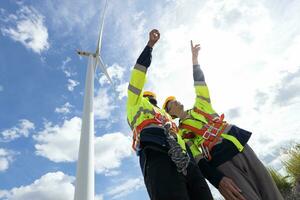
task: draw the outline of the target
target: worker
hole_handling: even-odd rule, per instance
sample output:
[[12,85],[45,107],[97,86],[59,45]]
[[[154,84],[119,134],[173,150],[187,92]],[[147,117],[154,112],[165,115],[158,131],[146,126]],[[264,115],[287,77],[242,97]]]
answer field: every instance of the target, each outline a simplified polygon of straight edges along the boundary
[[226,199],[255,200],[281,200],[283,199],[273,180],[267,170],[247,143],[252,133],[237,126],[227,123],[224,119],[224,114],[218,115],[214,110],[212,106],[208,88],[202,71],[198,62],[198,54],[201,47],[198,44],[194,46],[191,40],[191,45],[193,68],[193,74],[196,97],[193,109],[184,110],[184,106],[173,96],[166,98],[163,108],[174,118],[179,118],[179,133],[189,146],[196,161],[203,174],[219,191]]
[[184,141],[177,133],[178,129],[170,116],[162,109],[157,106],[156,96],[153,92],[147,91],[143,92],[143,88],[145,83],[147,70],[151,62],[151,54],[153,47],[160,38],[160,34],[158,30],[154,29],[149,34],[149,41],[138,59],[132,71],[128,88],[127,111],[127,120],[129,125],[133,131],[133,148],[139,157],[140,165],[143,175],[145,184],[149,195],[152,200],[184,200],[213,199],[208,186],[196,163],[193,160],[193,156],[189,157]]

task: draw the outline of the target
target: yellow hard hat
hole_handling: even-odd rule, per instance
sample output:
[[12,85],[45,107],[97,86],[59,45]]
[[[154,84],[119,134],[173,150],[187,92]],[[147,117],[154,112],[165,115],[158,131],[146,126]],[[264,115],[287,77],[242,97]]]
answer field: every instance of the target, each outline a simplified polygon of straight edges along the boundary
[[171,101],[176,100],[175,96],[170,96],[166,98],[162,108],[166,110],[166,107],[169,101]]
[[156,94],[150,91],[144,91],[143,93],[143,97],[151,96],[152,97],[155,99],[156,99]]

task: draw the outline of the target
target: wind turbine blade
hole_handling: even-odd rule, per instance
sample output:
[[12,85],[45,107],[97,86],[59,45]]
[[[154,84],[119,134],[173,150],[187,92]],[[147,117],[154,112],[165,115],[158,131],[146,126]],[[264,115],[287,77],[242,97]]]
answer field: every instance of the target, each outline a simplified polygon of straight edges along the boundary
[[104,24],[106,10],[107,8],[108,0],[106,0],[105,5],[103,12],[101,26],[100,25],[100,30],[98,38],[96,53],[96,57],[98,56],[101,49],[102,41],[102,36]]
[[98,63],[101,70],[106,76],[109,81],[112,85],[114,85],[111,78],[110,77],[104,64],[100,56],[97,58],[97,63]]

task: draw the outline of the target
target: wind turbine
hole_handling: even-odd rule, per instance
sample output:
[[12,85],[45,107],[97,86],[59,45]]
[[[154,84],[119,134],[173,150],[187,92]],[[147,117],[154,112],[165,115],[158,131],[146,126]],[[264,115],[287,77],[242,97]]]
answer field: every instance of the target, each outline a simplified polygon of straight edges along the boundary
[[95,53],[77,50],[77,53],[82,56],[88,56],[88,63],[86,75],[85,88],[84,101],[81,132],[79,151],[78,156],[76,178],[75,187],[75,191],[74,200],[94,200],[95,190],[94,186],[95,182],[94,171],[94,113],[93,109],[94,87],[94,80],[95,72],[98,65],[106,76],[110,83],[112,83],[111,79],[107,72],[107,71],[100,54],[102,41],[102,37],[105,15],[106,10],[107,6],[107,0],[106,0],[105,5],[103,12],[99,35],[97,43],[97,47]]

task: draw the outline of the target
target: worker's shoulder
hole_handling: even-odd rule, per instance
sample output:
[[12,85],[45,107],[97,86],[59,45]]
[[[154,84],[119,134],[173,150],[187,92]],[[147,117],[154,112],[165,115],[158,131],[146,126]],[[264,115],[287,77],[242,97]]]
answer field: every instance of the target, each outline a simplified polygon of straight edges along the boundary
[[133,101],[127,100],[127,105],[126,103],[127,110],[129,109],[144,108],[152,109],[154,107],[145,97],[141,97],[137,99],[134,100],[136,101]]

